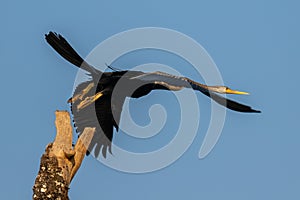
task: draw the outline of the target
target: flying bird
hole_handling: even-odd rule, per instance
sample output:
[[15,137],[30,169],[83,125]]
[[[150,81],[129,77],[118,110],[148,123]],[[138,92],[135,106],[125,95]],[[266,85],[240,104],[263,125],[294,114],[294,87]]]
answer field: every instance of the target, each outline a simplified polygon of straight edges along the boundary
[[94,153],[97,158],[101,150],[103,157],[106,157],[107,151],[111,153],[111,144],[113,137],[113,128],[115,127],[117,132],[119,129],[119,122],[123,104],[126,97],[137,98],[147,95],[153,90],[166,90],[177,91],[186,88],[190,88],[199,91],[212,99],[219,104],[237,112],[252,113],[260,113],[260,111],[253,109],[249,106],[241,104],[223,97],[217,94],[248,94],[248,93],[230,89],[225,86],[208,86],[194,81],[185,77],[176,76],[162,72],[158,72],[145,73],[141,71],[133,71],[127,70],[123,71],[113,69],[112,72],[103,72],[97,69],[85,61],[71,46],[63,36],[54,32],[50,32],[44,36],[46,40],[55,51],[71,63],[85,71],[89,75],[89,80],[79,84],[76,88],[73,95],[68,101],[71,105],[71,109],[73,116],[74,125],[78,133],[82,133],[85,127],[96,127],[96,132],[88,149],[88,153],[94,149]]

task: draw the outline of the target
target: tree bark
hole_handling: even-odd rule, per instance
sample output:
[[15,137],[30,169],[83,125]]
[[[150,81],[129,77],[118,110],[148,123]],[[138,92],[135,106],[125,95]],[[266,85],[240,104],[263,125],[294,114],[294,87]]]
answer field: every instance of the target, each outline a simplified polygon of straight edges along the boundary
[[95,131],[95,128],[85,128],[74,147],[74,149],[72,145],[72,129],[69,112],[65,111],[56,111],[56,121],[55,121],[57,132],[54,142],[47,145],[45,152],[41,157],[40,168],[33,187],[33,200],[42,199],[53,199],[68,200],[68,192],[69,186],[74,176],[81,165],[82,162]]

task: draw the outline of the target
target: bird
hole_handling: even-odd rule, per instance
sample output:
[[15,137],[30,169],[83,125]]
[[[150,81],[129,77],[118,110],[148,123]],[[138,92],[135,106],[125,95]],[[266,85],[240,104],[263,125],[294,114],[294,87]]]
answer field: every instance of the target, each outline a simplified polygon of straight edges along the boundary
[[237,94],[244,95],[249,93],[231,89],[226,86],[209,86],[195,81],[186,77],[172,75],[167,73],[158,71],[152,72],[147,72],[128,70],[117,70],[109,66],[113,70],[108,72],[102,72],[90,64],[80,56],[63,36],[51,31],[44,36],[48,44],[62,57],[77,67],[85,71],[89,78],[88,80],[81,83],[76,87],[72,96],[68,101],[70,104],[73,117],[74,126],[80,137],[85,127],[95,127],[96,131],[87,151],[87,155],[93,151],[96,158],[99,156],[100,150],[105,159],[108,151],[112,155],[112,144],[114,127],[118,133],[123,103],[127,97],[132,98],[139,98],[148,94],[154,90],[162,90],[177,91],[185,88],[189,88],[200,92],[212,99],[219,104],[226,107],[231,110],[246,113],[260,113],[261,111],[253,109],[249,106],[242,104],[226,98],[217,94]]

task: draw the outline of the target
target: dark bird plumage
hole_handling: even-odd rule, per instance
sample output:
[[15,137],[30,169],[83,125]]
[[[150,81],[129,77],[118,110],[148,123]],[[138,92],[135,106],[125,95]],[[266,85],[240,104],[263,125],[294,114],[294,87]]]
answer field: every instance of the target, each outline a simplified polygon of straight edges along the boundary
[[253,109],[249,106],[241,104],[218,95],[215,93],[245,94],[247,93],[232,90],[224,86],[209,86],[198,83],[188,78],[184,77],[174,76],[166,73],[160,72],[145,73],[140,71],[124,71],[102,72],[92,66],[82,59],[64,38],[60,35],[52,32],[45,35],[47,41],[57,53],[74,65],[88,72],[91,78],[90,80],[79,84],[75,90],[73,97],[69,99],[73,116],[74,124],[78,132],[82,134],[84,127],[96,127],[96,132],[88,151],[90,152],[94,149],[95,157],[99,155],[101,149],[102,155],[106,158],[107,149],[111,154],[111,144],[113,136],[113,126],[117,131],[123,104],[126,97],[138,98],[146,95],[152,91],[158,89],[175,91],[184,88],[191,88],[194,90],[198,90],[218,103],[234,111],[252,113],[259,113],[260,111]]

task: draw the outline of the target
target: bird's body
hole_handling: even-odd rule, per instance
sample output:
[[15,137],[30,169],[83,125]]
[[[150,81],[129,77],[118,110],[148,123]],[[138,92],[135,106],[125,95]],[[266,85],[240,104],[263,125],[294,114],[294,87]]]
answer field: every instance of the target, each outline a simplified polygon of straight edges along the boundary
[[217,93],[242,94],[247,93],[232,90],[224,86],[208,86],[196,82],[185,77],[175,76],[161,72],[146,73],[139,71],[124,71],[102,72],[96,69],[83,60],[62,36],[52,32],[50,32],[46,37],[47,42],[64,58],[76,66],[88,72],[91,78],[90,80],[79,84],[75,90],[72,98],[68,101],[71,105],[74,123],[79,133],[82,133],[85,127],[95,127],[96,131],[95,135],[89,147],[89,153],[95,147],[94,152],[97,158],[102,147],[102,155],[106,157],[107,150],[111,153],[111,144],[113,136],[113,126],[118,131],[118,126],[120,119],[123,104],[126,97],[137,98],[144,96],[157,89],[175,91],[184,88],[190,88],[199,91],[208,96],[218,103],[232,110],[240,112],[261,112],[254,110],[250,107],[225,98],[216,94]]

